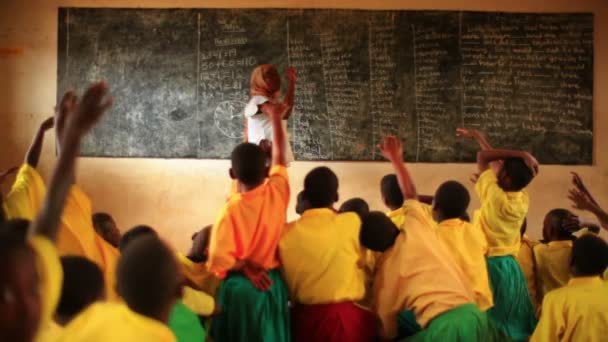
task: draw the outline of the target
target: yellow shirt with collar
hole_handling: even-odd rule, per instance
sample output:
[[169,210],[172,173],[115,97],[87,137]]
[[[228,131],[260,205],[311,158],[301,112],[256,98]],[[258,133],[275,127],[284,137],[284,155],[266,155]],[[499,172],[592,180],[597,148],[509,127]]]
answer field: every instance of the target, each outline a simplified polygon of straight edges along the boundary
[[558,341],[569,341],[576,342],[580,341],[591,342],[605,341],[608,334],[608,284],[602,281],[600,277],[580,277],[571,279],[565,287],[550,292],[544,297],[540,320],[530,341],[535,342]]
[[68,324],[64,329],[59,341],[85,341],[89,342],[126,341],[169,342],[176,341],[176,338],[167,325],[161,322],[139,314],[129,309],[126,304],[105,302],[101,302],[92,304]]
[[539,244],[535,246],[533,251],[537,266],[536,279],[538,286],[538,297],[540,301],[550,291],[565,286],[571,278],[570,271],[570,259],[573,242],[568,240],[552,241],[547,244]]
[[6,215],[7,219],[14,219],[18,218],[25,219],[32,221],[35,217],[42,206],[46,190],[44,182],[37,170],[28,164],[23,164],[17,174],[15,181],[3,202],[3,209]]
[[292,299],[297,303],[306,304],[320,304],[361,300],[365,293],[365,274],[363,269],[360,265],[362,257],[362,249],[359,242],[359,234],[361,223],[359,216],[354,213],[347,213],[339,214],[330,209],[324,208],[306,210],[299,219],[289,224],[279,244],[279,252],[282,264],[284,277]]
[[536,312],[540,305],[538,298],[538,295],[536,279],[536,272],[537,272],[533,249],[539,242],[531,240],[525,233],[521,241],[520,250],[516,258],[524,275],[532,302]]
[[515,256],[519,253],[520,245],[520,229],[529,209],[529,198],[528,193],[524,190],[516,192],[505,192],[498,184],[498,180],[492,169],[488,169],[481,174],[475,186],[475,189],[479,197],[481,206],[475,213],[474,218],[474,224],[482,229],[486,236],[488,243],[488,256],[503,256],[510,255]]
[[483,311],[487,310],[493,306],[493,295],[490,287],[486,261],[485,256],[488,249],[486,238],[481,230],[467,222],[460,219],[449,219],[439,223],[436,228],[438,237],[445,245],[451,253],[452,257],[461,268],[472,285],[476,304]]
[[445,246],[440,240],[434,227],[434,221],[420,202],[413,200],[406,200],[403,207],[405,216],[403,227],[406,227],[397,238],[392,248],[384,253],[374,281],[374,301],[372,307],[379,317],[382,323],[380,335],[385,338],[395,338],[397,334],[397,314],[404,310],[413,310],[418,323],[422,328],[426,328],[430,321],[441,314],[459,306],[475,302],[470,283]]

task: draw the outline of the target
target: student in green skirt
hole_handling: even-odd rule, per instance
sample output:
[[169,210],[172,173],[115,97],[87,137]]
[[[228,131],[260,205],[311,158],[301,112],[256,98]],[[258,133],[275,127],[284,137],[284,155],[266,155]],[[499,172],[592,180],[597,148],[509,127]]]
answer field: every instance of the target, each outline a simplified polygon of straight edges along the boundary
[[487,311],[489,315],[509,337],[515,340],[527,340],[534,330],[537,323],[533,305],[528,290],[526,279],[519,265],[514,257],[518,254],[521,241],[520,229],[528,211],[529,197],[525,189],[538,172],[538,162],[530,153],[522,151],[502,150],[492,149],[481,133],[475,130],[457,129],[458,136],[473,138],[480,144],[481,150],[477,156],[479,175],[475,187],[481,206],[475,213],[474,222],[485,233],[488,243],[487,265],[494,302],[494,307]]

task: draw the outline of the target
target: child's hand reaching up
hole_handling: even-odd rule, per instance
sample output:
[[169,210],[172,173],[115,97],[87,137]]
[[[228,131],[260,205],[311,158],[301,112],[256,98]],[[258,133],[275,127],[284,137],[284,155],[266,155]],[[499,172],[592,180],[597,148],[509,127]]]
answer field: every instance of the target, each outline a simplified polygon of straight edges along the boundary
[[380,144],[378,146],[383,156],[391,162],[402,161],[403,152],[403,148],[401,142],[394,136],[386,136],[383,142]]
[[105,98],[110,88],[106,82],[100,82],[91,86],[84,94],[79,104],[76,105],[76,110],[73,116],[68,117],[66,123],[72,132],[83,135],[89,131],[101,117],[106,110],[112,105],[112,98]]

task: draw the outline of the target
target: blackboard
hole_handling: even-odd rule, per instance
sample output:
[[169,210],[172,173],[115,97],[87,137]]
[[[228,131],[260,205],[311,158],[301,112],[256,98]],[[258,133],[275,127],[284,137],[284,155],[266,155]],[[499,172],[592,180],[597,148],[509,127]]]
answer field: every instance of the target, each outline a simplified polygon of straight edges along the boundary
[[84,142],[82,155],[103,157],[228,158],[233,147],[243,140],[244,120],[242,112],[247,101],[250,71],[260,63],[274,63],[282,74],[288,66],[294,66],[298,73],[295,110],[288,124],[292,146],[297,160],[381,160],[375,146],[384,134],[395,134],[404,141],[406,160],[422,162],[469,162],[475,160],[476,143],[456,138],[455,129],[461,126],[483,129],[494,146],[531,150],[543,164],[592,164],[593,155],[593,14],[581,13],[503,13],[456,11],[383,11],[312,9],[144,9],[60,8],[58,36],[58,98],[64,91],[103,78],[111,84],[116,105]]

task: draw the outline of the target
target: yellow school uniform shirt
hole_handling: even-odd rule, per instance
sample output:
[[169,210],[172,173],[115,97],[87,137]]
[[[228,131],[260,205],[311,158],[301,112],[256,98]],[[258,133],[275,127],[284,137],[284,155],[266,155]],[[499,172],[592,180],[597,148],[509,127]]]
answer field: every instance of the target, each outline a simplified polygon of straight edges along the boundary
[[552,241],[547,244],[539,244],[535,246],[533,251],[537,267],[536,275],[537,279],[539,300],[542,301],[542,298],[550,291],[565,286],[570,279],[570,259],[573,241]]
[[53,321],[49,321],[41,327],[41,329],[35,339],[35,342],[58,342],[63,332],[63,327],[62,327]]
[[324,208],[306,210],[299,219],[289,224],[279,244],[279,252],[282,263],[284,277],[292,299],[298,303],[305,304],[320,304],[359,300],[363,298],[365,293],[365,275],[360,263],[363,257],[359,239],[361,221],[358,215],[354,213],[337,214],[333,210]]
[[176,253],[176,255],[182,274],[204,292],[214,298],[221,282],[220,279],[208,271],[204,263],[202,262],[198,263],[191,260],[181,253]]
[[105,302],[92,304],[68,324],[64,329],[60,341],[73,341],[102,342],[113,341],[120,342],[124,341],[171,342],[176,341],[175,337],[168,326],[158,321],[139,314],[129,309],[126,304]]
[[29,242],[35,254],[36,260],[36,265],[40,284],[39,288],[41,301],[41,316],[39,333],[44,331],[51,322],[60,298],[63,279],[63,272],[58,253],[53,242],[44,237],[35,235],[31,238]]
[[400,208],[386,213],[386,214],[396,226],[400,229],[402,229],[403,223],[405,219],[404,215],[404,211],[403,207]]
[[188,286],[184,286],[183,289],[182,299],[182,303],[196,314],[202,316],[210,316],[213,312],[215,308],[215,302],[213,298],[203,291],[199,291]]
[[21,167],[11,188],[3,203],[3,209],[8,219],[13,219],[20,218],[32,221],[35,217],[41,208],[46,191],[46,187],[42,178],[36,169],[27,164],[23,164]]
[[430,321],[444,312],[465,304],[474,303],[474,295],[469,281],[453,259],[444,244],[440,241],[434,228],[434,222],[420,202],[413,200],[406,200],[404,204],[405,219],[403,224],[405,228],[397,238],[393,247],[384,253],[374,283],[374,301],[372,308],[378,315],[382,323],[380,333],[383,338],[393,338],[397,336],[397,314],[403,310],[413,310],[418,323],[422,328],[426,328]]
[[524,235],[521,241],[520,250],[516,258],[524,275],[532,302],[536,311],[540,305],[538,298],[536,279],[536,263],[533,250],[534,246],[539,243],[530,239],[525,235]]
[[247,260],[263,267],[268,270],[275,268],[280,264],[276,254],[276,249],[285,225],[290,193],[287,171],[284,166],[277,165],[271,168],[268,179],[261,185],[251,191],[233,194],[222,209],[212,229],[209,250],[208,269],[222,279],[238,260]]
[[527,214],[529,206],[529,198],[528,193],[524,190],[517,192],[506,192],[499,187],[497,178],[493,170],[489,169],[481,174],[476,184],[475,189],[479,197],[481,205],[480,209],[475,212],[474,220],[474,224],[481,228],[485,234],[488,242],[488,256],[503,256],[510,255],[515,256],[519,253],[520,243],[520,228]]
[[531,338],[531,342],[562,341],[574,341],[596,342],[605,341],[608,335],[608,285],[598,277],[582,277],[571,279],[565,287],[549,292],[543,300],[541,318]]
[[485,257],[488,248],[486,239],[480,228],[460,219],[450,219],[440,222],[437,226],[437,234],[440,240],[443,242],[450,252],[452,257],[460,267],[472,285],[475,301],[479,308],[484,311],[493,306],[493,295],[490,288],[487,266]]

